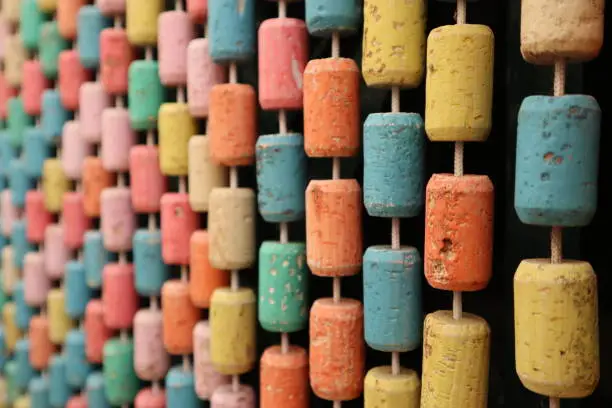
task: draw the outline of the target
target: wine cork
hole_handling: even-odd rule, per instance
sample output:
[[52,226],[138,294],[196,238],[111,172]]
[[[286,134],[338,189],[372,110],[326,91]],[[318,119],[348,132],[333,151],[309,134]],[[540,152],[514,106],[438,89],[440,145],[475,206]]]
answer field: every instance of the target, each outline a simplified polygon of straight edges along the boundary
[[134,343],[130,340],[126,340],[114,338],[107,341],[104,346],[104,356],[103,369],[105,392],[109,403],[114,406],[126,404],[131,404],[139,390],[140,382],[134,370],[133,358],[134,352]]
[[85,5],[78,10],[78,36],[76,45],[79,53],[79,57],[82,64],[85,68],[92,69],[98,69],[101,58],[101,34],[103,30],[112,25],[112,20],[102,14],[98,7],[91,5]]
[[158,48],[159,76],[163,85],[169,87],[174,87],[185,86],[187,83],[187,50],[189,42],[194,38],[194,29],[187,12],[180,10],[173,10],[161,13],[158,19]]
[[194,375],[192,371],[187,371],[181,366],[176,366],[171,368],[166,377],[166,402],[169,407],[197,408],[201,404],[195,392],[194,381]]
[[[169,267],[163,262],[162,255],[162,241],[161,230],[150,231],[145,229],[138,229],[134,235],[133,240],[133,256],[135,272],[135,288],[139,295],[148,297],[160,295],[163,284],[168,278],[170,274]],[[193,279],[193,270],[190,276],[190,283]]]
[[103,14],[111,16],[125,14],[126,10],[126,0],[96,0],[96,4],[99,8]]
[[230,280],[230,275],[228,271],[217,269],[212,267],[209,260],[209,247],[210,243],[208,231],[203,230],[195,230],[191,236],[190,243],[190,265],[189,290],[191,302],[198,308],[209,308],[212,295],[217,288],[229,286]]
[[79,9],[87,4],[86,0],[57,0],[56,18],[58,23],[59,31],[63,37],[69,40],[74,40],[77,36],[77,24]]
[[42,177],[42,170],[44,165],[44,161],[51,156],[51,149],[45,137],[41,127],[37,126],[38,127],[30,127],[25,130],[23,144],[23,155],[22,157],[24,169],[24,173],[31,179],[37,179]]
[[148,46],[157,46],[158,24],[158,15],[163,11],[164,5],[163,0],[126,0],[126,29],[129,41],[134,45],[143,47]]
[[136,373],[140,379],[148,381],[159,381],[163,379],[170,365],[170,357],[164,348],[163,335],[163,320],[162,311],[147,309],[141,309],[136,314],[134,318],[134,342],[135,346],[134,355],[134,368]]
[[64,123],[70,119],[70,112],[62,105],[60,93],[57,89],[48,89],[43,92],[41,120],[41,128],[48,142],[55,142],[60,141],[63,129]]
[[16,306],[14,302],[7,302],[4,306],[2,313],[2,322],[4,326],[4,342],[6,349],[9,354],[13,352],[15,348],[17,342],[22,334],[16,324]]
[[25,302],[24,295],[24,284],[23,280],[16,283],[13,292],[13,300],[15,304],[16,308],[15,322],[17,326],[22,332],[26,333],[29,327],[30,319],[36,314],[36,309],[32,307]]
[[30,340],[30,352],[29,356],[30,364],[37,370],[46,370],[49,364],[51,357],[55,351],[56,347],[50,340],[49,335],[49,322],[47,317],[38,315],[32,317],[28,333],[28,337]]
[[126,94],[128,90],[128,72],[130,64],[134,58],[134,54],[130,45],[126,31],[120,28],[107,28],[100,33],[100,79],[105,92],[113,95]]
[[170,354],[177,355],[191,354],[193,351],[193,330],[198,321],[200,316],[200,312],[191,302],[189,295],[189,288],[188,283],[181,280],[170,280],[165,283],[162,288],[161,298],[163,314],[163,342],[166,349]]
[[72,392],[66,380],[65,371],[66,364],[65,357],[60,354],[54,354],[51,361],[49,369],[49,396],[48,401],[52,408],[64,407],[70,397]]
[[47,17],[37,4],[37,0],[21,0],[20,15],[19,28],[19,32],[25,47],[31,51],[37,51],[40,34],[41,25],[47,20]]
[[46,303],[47,295],[51,287],[50,280],[45,272],[44,261],[44,255],[40,252],[29,252],[24,259],[23,279],[24,283],[24,298],[26,303],[33,307],[41,307]]
[[252,387],[247,385],[240,385],[236,391],[232,385],[222,385],[215,390],[211,399],[211,408],[252,408],[256,406],[256,402],[255,393]]
[[85,238],[83,248],[83,263],[85,267],[86,280],[89,287],[93,289],[99,289],[102,285],[102,273],[104,266],[108,263],[114,262],[117,258],[116,255],[106,250],[103,244],[102,233],[98,230],[90,230],[85,233]]
[[7,246],[2,249],[2,286],[5,293],[10,296],[13,292],[14,287],[20,278],[20,272],[18,268],[16,268],[14,260],[14,251],[12,246]]
[[188,175],[188,144],[191,137],[196,134],[196,125],[195,121],[190,114],[187,103],[165,103],[161,105],[159,112],[158,127],[159,125],[159,153],[160,167],[163,174],[167,176],[184,176]]
[[32,379],[28,387],[28,393],[31,399],[31,406],[36,408],[39,407],[44,407],[49,405],[49,382],[48,377],[40,375]]
[[306,8],[305,18],[310,34],[320,37],[330,37],[332,33],[336,32],[346,35],[353,33],[358,30],[361,16],[361,8],[356,0],[338,0],[333,2],[329,2],[325,0],[310,0],[305,4]]
[[190,247],[190,238],[193,232],[196,230],[199,223],[199,215],[191,209],[187,193],[167,193],[162,196],[161,203],[161,212],[162,256],[165,263],[172,264],[189,265]]
[[482,407],[487,407],[488,376],[489,366],[490,330],[486,320],[464,312],[461,319],[455,320],[451,311],[438,311],[427,315],[424,325],[424,333],[421,408]]
[[195,135],[189,141],[188,149],[189,187],[189,203],[192,209],[197,212],[206,212],[209,208],[209,196],[212,190],[217,187],[223,187],[228,185],[228,172],[226,167],[218,165],[212,162],[210,154],[209,139],[207,136]]
[[47,276],[52,280],[60,280],[64,275],[64,265],[70,257],[70,251],[64,242],[64,231],[62,225],[58,224],[51,224],[45,230],[44,253],[44,265]]
[[104,245],[107,250],[114,252],[129,251],[132,247],[132,236],[134,232],[136,223],[135,216],[131,203],[131,195],[130,188],[126,187],[114,187],[103,190],[101,197],[101,219],[100,225],[102,232]]
[[[566,260],[561,263],[551,264],[549,259],[530,259],[521,261],[514,278],[514,295],[517,300],[514,305],[515,327],[516,370],[524,386],[533,392],[557,398],[581,398],[591,395],[599,381],[600,364],[597,295],[597,279],[591,266],[587,262]],[[579,335],[580,341],[575,340]]]
[[307,242],[307,258],[308,264],[314,275],[332,277],[351,276],[357,274],[361,269],[362,258],[361,203],[361,189],[356,180],[316,180],[309,183],[306,192],[306,233],[309,238]]
[[[206,38],[197,38],[190,41],[187,50],[187,90],[188,102],[191,115],[198,118],[207,118],[210,106],[210,93],[213,86],[219,84],[227,82],[227,70],[221,65],[215,64],[209,54],[209,40]],[[205,5],[207,0],[203,0]],[[188,8],[190,3],[188,1]]]
[[83,160],[82,172],[83,202],[83,208],[86,216],[94,218],[100,216],[101,206],[100,197],[103,190],[112,186],[116,183],[114,174],[104,169],[102,161],[99,157],[89,156]]
[[393,374],[391,366],[380,366],[369,370],[365,378],[364,387],[364,408],[419,408],[420,404],[421,384],[417,373],[412,370],[401,368],[399,374]]
[[273,346],[266,349],[261,358],[260,368],[261,382],[261,389],[260,406],[263,408],[269,408],[289,406],[296,408],[305,408],[309,407],[309,400],[310,394],[308,372],[308,356],[306,350],[298,346],[291,346],[287,352],[283,352],[279,346]]
[[193,342],[194,346],[193,351],[195,389],[198,398],[205,400],[210,400],[214,391],[222,385],[230,384],[230,377],[216,372],[212,364],[210,352],[210,338],[211,334],[209,321],[200,321],[195,326],[193,332]]
[[0,206],[2,234],[6,237],[10,237],[12,230],[13,224],[18,217],[17,208],[13,204],[12,195],[10,189],[3,189],[0,193],[0,198],[1,206]]
[[132,264],[112,263],[105,266],[103,272],[103,279],[102,298],[104,313],[104,322],[106,326],[112,329],[120,330],[129,329],[132,325],[133,318],[137,311],[139,302],[137,294],[134,287],[134,273]]
[[6,119],[8,115],[7,108],[7,103],[10,98],[17,96],[18,92],[13,86],[9,84],[7,79],[3,72],[0,75],[0,118]]
[[21,0],[5,0],[2,5],[1,16],[7,23],[14,24],[18,24],[20,17],[20,6]]
[[[128,93],[130,117],[132,125],[135,130],[148,130],[156,128],[159,108],[164,101],[165,92],[159,77],[159,66],[157,61],[151,60],[139,60],[131,63],[128,72]],[[129,36],[129,24],[128,26],[128,38]]]
[[[61,102],[66,109],[74,111],[78,110],[79,106],[79,94],[81,85],[91,79],[91,74],[82,64],[76,50],[64,50],[59,54],[58,65],[58,80]],[[84,0],[75,0],[79,2]]]
[[81,389],[85,387],[87,377],[92,370],[92,365],[87,361],[86,356],[85,344],[86,338],[84,331],[80,329],[70,330],[66,338],[66,343],[64,347],[64,354],[66,361],[66,381],[72,388]]
[[102,134],[100,155],[105,169],[112,172],[127,172],[129,169],[129,160],[130,148],[137,142],[137,135],[131,127],[130,122],[129,113],[127,109],[120,107],[106,108],[102,114]]
[[354,60],[343,58],[329,58],[309,61],[305,69],[303,78],[304,106],[304,145],[306,153],[309,157],[348,157],[356,155],[359,148],[361,127],[359,97],[359,86],[360,76],[359,69]]
[[14,265],[19,271],[19,276],[22,277],[22,273],[24,262],[24,258],[27,253],[35,250],[35,247],[27,240],[26,229],[27,229],[25,220],[22,218],[14,221],[11,237],[11,241],[13,249],[13,259]]
[[165,393],[163,389],[157,390],[157,391],[150,388],[143,388],[137,395],[134,401],[134,408],[166,408],[166,398]]
[[101,364],[103,360],[103,348],[106,341],[112,337],[112,330],[105,325],[104,318],[103,302],[99,299],[93,299],[88,302],[86,309],[84,323],[84,327],[86,338],[86,349],[85,349],[87,360],[93,363]]
[[157,146],[151,146],[135,145],[130,150],[130,178],[131,183],[130,188],[132,195],[132,205],[135,211],[139,213],[152,213],[159,212],[160,208],[161,197],[167,190],[167,181],[165,176],[161,173],[158,150]]
[[88,406],[86,398],[84,395],[78,395],[71,397],[68,401],[65,408],[88,408]]
[[66,295],[65,312],[73,319],[82,319],[85,315],[87,305],[92,296],[92,292],[87,285],[84,264],[76,259],[67,263],[65,273],[64,284]]
[[74,327],[74,323],[65,311],[65,294],[63,289],[58,288],[54,288],[49,291],[47,299],[47,310],[49,321],[49,337],[52,343],[56,345],[62,345],[69,331]]
[[87,82],[82,84],[79,91],[79,97],[80,103],[79,108],[80,130],[81,137],[86,141],[90,143],[100,143],[102,135],[102,115],[105,109],[111,106],[111,98],[105,91],[102,84],[97,81],[95,82]]
[[83,246],[85,232],[91,227],[91,219],[85,214],[84,207],[84,196],[82,192],[75,191],[71,191],[64,194],[63,202],[62,219],[64,231],[64,242],[69,249],[76,250]]
[[[38,46],[39,50],[38,56],[43,68],[45,75],[50,79],[54,79],[57,77],[58,69],[58,62],[59,54],[64,50],[70,48],[70,43],[67,39],[63,38],[59,31],[57,20],[55,19],[42,24]],[[40,0],[39,3],[43,1],[57,1],[55,0]]]
[[33,124],[33,118],[25,112],[24,100],[22,96],[19,96],[8,99],[8,112],[7,125],[9,141],[13,147],[18,148],[22,147],[25,130]]
[[25,171],[25,164],[23,159],[13,159],[9,164],[9,172],[8,183],[11,190],[11,198],[13,202],[13,205],[21,210],[25,204],[25,197],[32,184]]
[[16,33],[7,37],[4,42],[4,49],[5,53],[4,62],[4,76],[9,85],[16,88],[22,86],[22,68],[24,63],[27,59],[27,52],[20,36]]
[[[14,407],[17,408],[30,408],[31,406],[31,401],[30,396],[26,395],[22,395],[15,400]],[[77,408],[75,407],[70,407],[73,408]]]
[[30,381],[36,374],[36,372],[29,362],[30,346],[30,342],[27,337],[21,339],[16,343],[14,355],[14,359],[16,366],[14,381],[15,386],[22,392],[27,390]]
[[41,99],[43,91],[51,85],[45,76],[40,61],[36,60],[29,60],[24,62],[22,69],[23,70],[22,75],[25,80],[22,83],[21,93],[23,101],[24,110],[28,115],[37,116],[41,114]]
[[105,396],[104,381],[103,373],[99,371],[95,371],[88,375],[86,389],[88,408],[108,408],[109,404]]
[[187,10],[194,23],[201,24],[205,21],[207,15],[208,9],[208,0],[187,0]]
[[45,160],[43,168],[42,190],[45,196],[45,206],[48,211],[52,213],[57,213],[61,211],[62,201],[63,194],[70,189],[70,182],[65,173],[64,172],[62,164],[60,160],[55,158],[52,158]]
[[[222,0],[209,2],[209,24],[207,28],[210,45],[210,54],[214,61],[220,63],[226,63],[250,60],[255,54],[255,34],[256,30],[255,21],[255,0],[246,0],[240,3],[238,8],[234,0]],[[228,27],[236,28],[228,31]]]

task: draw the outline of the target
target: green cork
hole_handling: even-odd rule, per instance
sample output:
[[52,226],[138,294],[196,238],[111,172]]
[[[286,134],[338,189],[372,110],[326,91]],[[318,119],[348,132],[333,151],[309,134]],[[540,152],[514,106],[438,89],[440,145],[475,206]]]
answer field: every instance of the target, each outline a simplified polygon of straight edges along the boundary
[[132,403],[140,387],[140,382],[136,375],[133,363],[134,346],[132,339],[123,340],[119,338],[113,338],[105,343],[103,352],[104,356],[103,361],[103,371],[105,392],[109,403],[114,406],[119,406]]
[[20,33],[24,46],[29,50],[35,50],[38,48],[42,25],[47,19],[47,15],[38,7],[37,0],[21,0],[20,19],[20,28],[19,26]]
[[134,62],[130,65],[128,74],[129,80],[128,85],[129,111],[132,127],[136,130],[144,131],[157,128],[158,111],[164,100],[164,89],[160,81],[158,63],[152,60],[139,60]]
[[33,117],[29,116],[25,111],[23,101],[21,97],[11,97],[8,102],[8,121],[9,141],[12,146],[17,148],[22,146],[25,130],[28,127],[34,124]]
[[60,35],[57,23],[56,21],[50,21],[42,24],[38,47],[39,47],[39,59],[45,76],[50,79],[55,79],[58,72],[58,64],[59,54],[70,47],[70,43]]

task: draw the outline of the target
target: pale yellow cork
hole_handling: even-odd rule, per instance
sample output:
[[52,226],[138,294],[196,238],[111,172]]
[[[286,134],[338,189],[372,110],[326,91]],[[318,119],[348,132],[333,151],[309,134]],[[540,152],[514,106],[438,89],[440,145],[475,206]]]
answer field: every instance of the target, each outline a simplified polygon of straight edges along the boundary
[[20,87],[22,83],[22,71],[23,65],[27,58],[27,53],[20,35],[17,33],[8,36],[4,41],[5,52],[4,61],[4,74],[7,82],[14,87]]
[[22,333],[17,326],[16,321],[16,306],[14,302],[9,302],[4,305],[2,312],[3,323],[4,327],[5,343],[6,349],[9,354],[13,352],[15,348],[17,341],[22,337]]
[[189,202],[193,210],[197,212],[207,212],[209,208],[209,195],[213,188],[228,186],[228,169],[224,166],[217,165],[210,160],[209,147],[209,140],[207,136],[196,135],[190,139],[188,152],[189,162]]
[[420,404],[421,384],[418,374],[414,371],[402,367],[399,373],[393,375],[391,366],[381,366],[370,369],[365,377],[364,388],[364,408],[419,408]]
[[52,343],[59,345],[63,344],[68,332],[74,327],[74,323],[66,313],[65,310],[65,295],[63,289],[59,288],[55,288],[50,290],[47,296],[47,307],[49,322],[49,337]]
[[188,176],[188,147],[190,138],[196,133],[196,123],[189,111],[187,103],[165,103],[160,106],[158,122],[159,134],[159,148],[160,168],[162,173],[167,176]]
[[144,47],[145,46],[157,46],[158,24],[157,22],[159,14],[164,10],[164,0],[126,0],[126,29],[129,42],[133,45]]
[[42,183],[45,207],[49,212],[58,213],[62,210],[63,197],[64,193],[70,190],[70,181],[65,174],[62,165],[61,160],[56,158],[51,158],[46,160],[45,161],[43,167],[43,178]]

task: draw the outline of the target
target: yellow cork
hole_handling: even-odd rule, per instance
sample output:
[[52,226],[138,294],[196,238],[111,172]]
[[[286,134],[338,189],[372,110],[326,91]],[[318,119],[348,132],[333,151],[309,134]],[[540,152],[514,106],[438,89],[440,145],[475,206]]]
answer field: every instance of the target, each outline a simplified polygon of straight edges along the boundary
[[9,407],[8,400],[7,389],[7,385],[5,380],[1,375],[0,378],[0,408],[7,408]]
[[486,321],[480,317],[465,312],[460,320],[454,320],[451,311],[438,311],[428,315],[425,320],[424,329],[423,362],[421,408],[486,408],[487,404],[489,364],[490,336],[490,330]]
[[55,12],[57,8],[57,0],[38,0],[37,4],[40,9],[44,12],[49,13]]
[[47,307],[49,323],[49,337],[52,343],[59,345],[63,344],[67,333],[74,327],[74,323],[65,312],[65,296],[63,290],[64,289],[56,288],[50,290],[47,297]]
[[42,181],[45,206],[48,211],[54,213],[59,213],[62,209],[62,202],[64,193],[70,190],[70,181],[65,174],[60,159],[54,158],[45,160],[43,168],[43,179]]
[[8,245],[2,249],[2,285],[4,292],[8,295],[12,295],[14,287],[21,277],[20,270],[15,266],[14,257],[14,252],[12,246]]
[[514,278],[515,343],[517,372],[524,386],[530,390],[539,394],[560,398],[581,398],[590,395],[598,384],[600,372],[598,326],[597,280],[593,270],[588,262],[567,260],[558,264],[551,264],[549,259],[531,259],[521,261]]
[[133,45],[145,47],[146,46],[156,46],[158,38],[158,16],[164,9],[164,0],[126,0],[126,29],[129,42]]
[[20,12],[21,0],[4,0],[0,2],[1,6],[0,5],[1,12],[0,16],[9,23],[14,24],[18,24],[20,20]]
[[19,35],[20,34],[13,34],[6,37],[4,45],[5,49],[4,64],[4,74],[7,82],[14,87],[20,87],[22,82],[22,71],[23,65],[27,58],[27,52]]
[[396,86],[404,88],[414,88],[419,86],[423,80],[426,42],[425,30],[426,26],[426,2],[422,0],[399,1],[379,0],[364,0],[364,24],[362,69],[364,80],[369,87],[389,87]]
[[210,348],[212,364],[219,373],[230,375],[236,375],[243,374],[251,370],[254,366],[256,359],[256,296],[250,288],[241,288],[233,291],[229,288],[219,288],[213,293],[210,310],[210,325],[211,333]]
[[419,408],[420,404],[421,383],[416,372],[402,367],[398,375],[393,375],[390,366],[383,366],[370,369],[365,378],[364,389],[364,408]]
[[16,399],[14,404],[14,408],[30,408],[31,404],[29,395],[22,395]]
[[16,318],[16,306],[14,302],[7,302],[4,306],[2,313],[2,318],[4,327],[5,343],[6,349],[9,354],[13,352],[16,344],[22,334],[17,326],[15,318]]
[[485,141],[489,135],[492,123],[493,73],[494,51],[494,34],[488,26],[465,24],[461,25],[443,26],[432,30],[428,38],[426,92],[425,129],[430,141]]
[[158,122],[159,134],[159,144],[160,166],[163,174],[169,176],[188,176],[188,146],[190,138],[196,133],[196,123],[189,111],[188,105],[184,103],[165,103],[160,106]]
[[209,139],[205,136],[198,135],[193,137],[189,140],[188,150],[189,162],[189,200],[191,208],[197,212],[207,212],[209,208],[209,195],[213,188],[227,186],[228,184],[228,169],[224,166],[217,165],[210,160],[209,147]]

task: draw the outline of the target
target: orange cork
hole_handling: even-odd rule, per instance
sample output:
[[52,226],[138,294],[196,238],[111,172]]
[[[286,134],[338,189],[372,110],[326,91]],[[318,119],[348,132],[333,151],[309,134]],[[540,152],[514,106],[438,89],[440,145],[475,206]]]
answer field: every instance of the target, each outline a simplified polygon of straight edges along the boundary
[[310,60],[305,68],[303,79],[304,107],[304,147],[307,155],[311,157],[348,157],[356,155],[359,149],[361,128],[359,94],[360,78],[359,69],[354,60],[343,58],[329,58],[325,59]]
[[363,335],[363,305],[357,300],[343,298],[336,303],[332,298],[322,298],[315,301],[310,311],[310,381],[313,391],[318,397],[332,401],[347,401],[357,398],[361,395],[363,387],[365,364],[365,345]]
[[100,193],[106,188],[115,185],[115,175],[112,173],[105,170],[102,164],[102,160],[98,157],[88,156],[83,160],[83,184],[84,206],[85,214],[89,217],[100,217]]
[[87,0],[58,0],[56,14],[59,32],[64,39],[75,40],[77,36],[77,19],[79,9],[87,4]]
[[309,386],[308,363],[308,356],[306,350],[298,346],[291,346],[284,354],[279,346],[272,346],[265,350],[261,358],[260,371],[260,408],[269,408],[285,407],[298,408],[308,408],[310,391]]
[[361,225],[362,199],[361,188],[356,180],[315,180],[310,182],[306,190],[306,229],[308,238],[307,243],[307,264],[316,276],[334,277],[351,276],[357,274],[361,269],[363,249],[362,244],[362,229]]
[[209,236],[207,231],[203,230],[198,230],[193,233],[190,240],[190,269],[189,290],[192,303],[199,308],[210,308],[210,300],[215,289],[229,286],[230,278],[230,272],[214,268],[210,264],[208,255],[209,253]]
[[494,195],[493,184],[487,176],[471,175],[456,177],[450,174],[434,174],[427,185],[426,192],[426,217],[424,255],[425,276],[431,286],[437,289],[453,291],[476,291],[484,289],[490,280],[492,269]]
[[29,357],[32,367],[38,370],[44,370],[47,368],[49,361],[55,350],[55,345],[50,341],[49,334],[49,323],[46,316],[36,315],[31,318],[29,328],[28,337],[30,341],[30,350]]
[[163,316],[163,337],[164,345],[168,353],[175,355],[189,354],[193,352],[193,330],[200,317],[200,312],[192,303],[189,296],[189,286],[187,282],[180,280],[170,280],[163,284],[161,296]]
[[257,130],[256,121],[257,103],[255,91],[252,86],[244,84],[220,84],[214,86],[210,93],[210,101],[208,129],[210,156],[215,163],[230,167],[250,165],[254,163]]

